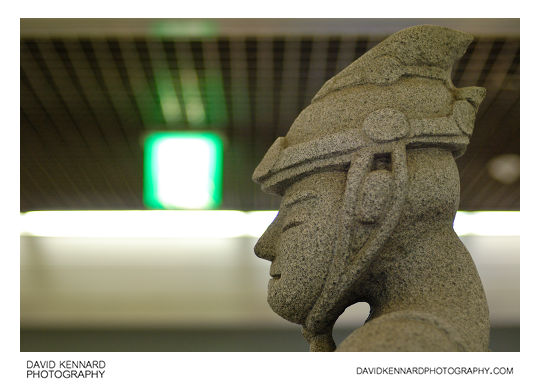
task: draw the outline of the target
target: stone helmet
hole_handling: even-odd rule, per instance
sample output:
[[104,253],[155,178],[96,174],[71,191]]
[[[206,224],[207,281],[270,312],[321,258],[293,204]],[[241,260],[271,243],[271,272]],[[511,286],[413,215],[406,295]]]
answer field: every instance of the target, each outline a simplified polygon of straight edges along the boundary
[[262,185],[263,191],[281,195],[287,182],[315,169],[344,166],[350,163],[352,155],[359,150],[373,148],[399,142],[406,146],[412,146],[425,144],[450,148],[456,158],[464,153],[473,131],[476,112],[485,94],[485,89],[478,87],[454,88],[450,79],[452,64],[464,54],[473,37],[465,33],[438,26],[422,25],[407,28],[392,35],[367,52],[335,76],[327,81],[294,122],[286,136],[277,138],[253,173],[253,180]]
[[[393,34],[327,81],[294,122],[286,136],[277,138],[255,170],[252,179],[262,185],[263,191],[283,195],[287,187],[304,176],[327,170],[342,170],[348,173],[342,215],[334,250],[333,263],[326,279],[323,291],[303,325],[306,338],[311,342],[312,350],[318,350],[316,341],[322,338],[325,351],[332,345],[331,330],[338,317],[350,303],[350,289],[356,284],[361,273],[384,244],[398,222],[405,200],[408,183],[406,149],[417,147],[438,147],[450,150],[455,159],[464,153],[471,137],[478,108],[485,95],[485,89],[478,87],[454,88],[450,78],[453,63],[462,56],[473,39],[471,35],[439,26],[423,25],[408,28]],[[350,251],[354,235],[353,228],[368,235],[352,257]],[[371,172],[378,157],[390,162],[391,166],[378,172]],[[358,205],[360,195],[367,198],[364,204]]]

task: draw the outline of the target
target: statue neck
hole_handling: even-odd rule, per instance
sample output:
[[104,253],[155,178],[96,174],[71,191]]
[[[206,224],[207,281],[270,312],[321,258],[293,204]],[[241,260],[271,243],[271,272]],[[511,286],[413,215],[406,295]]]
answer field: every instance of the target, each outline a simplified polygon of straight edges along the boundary
[[448,222],[428,223],[419,222],[413,226],[398,229],[388,241],[366,273],[362,286],[358,291],[365,297],[361,300],[369,303],[371,307],[370,320],[386,314],[398,311],[408,311],[425,312],[443,319],[451,324],[458,330],[466,330],[471,324],[484,325],[488,323],[488,311],[484,292],[475,266],[470,255]]

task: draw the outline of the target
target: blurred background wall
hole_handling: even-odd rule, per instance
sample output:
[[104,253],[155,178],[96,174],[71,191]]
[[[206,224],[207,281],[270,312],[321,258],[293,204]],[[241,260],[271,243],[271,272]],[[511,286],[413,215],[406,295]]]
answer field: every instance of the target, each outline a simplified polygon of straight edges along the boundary
[[[293,120],[325,81],[390,34],[413,24],[438,24],[475,34],[475,40],[452,72],[456,87],[475,85],[486,87],[489,92],[479,111],[475,131],[466,154],[457,160],[461,178],[461,211],[494,211],[515,219],[519,208],[519,19],[211,19],[207,20],[109,19],[21,19],[21,351],[307,351],[299,328],[277,317],[265,303],[269,263],[253,256],[253,245],[278,205],[279,199],[263,193],[251,181],[252,171],[277,136],[284,136]],[[135,210],[152,214],[143,203],[144,137],[152,132],[214,132],[224,139],[222,200],[214,211],[234,210],[244,214],[260,210],[261,222],[250,222],[247,215],[237,217],[248,230],[227,236],[204,227],[197,233],[189,231],[196,225],[180,211],[170,227],[185,228],[173,234],[156,233],[152,217],[138,217],[136,234],[119,231],[132,225],[120,221],[104,233],[92,232]],[[508,226],[513,220],[499,219],[493,223],[477,222],[477,227],[458,233],[472,254],[487,292],[492,324],[492,351],[519,351],[519,227]],[[90,224],[84,215],[47,223],[43,232],[28,230],[28,212],[81,211],[105,211],[113,214]],[[338,342],[367,318],[367,304],[356,304],[339,319],[334,335]],[[232,227],[231,220],[217,223],[221,228]]]

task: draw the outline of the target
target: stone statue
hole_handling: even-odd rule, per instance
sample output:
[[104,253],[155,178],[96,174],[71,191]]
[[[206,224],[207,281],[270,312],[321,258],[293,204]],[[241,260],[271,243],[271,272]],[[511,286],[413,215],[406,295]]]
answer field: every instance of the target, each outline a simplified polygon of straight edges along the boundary
[[[455,159],[463,154],[473,131],[476,112],[485,95],[485,89],[478,87],[455,88],[450,79],[452,63],[463,55],[473,38],[468,34],[437,26],[423,25],[411,27],[393,34],[328,81],[295,120],[286,136],[277,138],[254,172],[253,179],[267,192],[282,196],[279,214],[254,247],[256,256],[271,261],[268,301],[272,309],[283,318],[300,325],[312,351],[487,351],[489,338],[489,323],[486,297],[475,266],[470,255],[454,231],[453,222],[459,203],[459,176]],[[335,322],[347,307],[358,302],[367,302],[371,309],[367,322],[336,347],[331,334]]]

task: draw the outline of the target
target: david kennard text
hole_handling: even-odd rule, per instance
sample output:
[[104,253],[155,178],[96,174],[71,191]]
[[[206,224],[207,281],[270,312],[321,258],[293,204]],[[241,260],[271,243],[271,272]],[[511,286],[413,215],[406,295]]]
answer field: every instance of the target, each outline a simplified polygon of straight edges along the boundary
[[103,378],[105,371],[106,363],[102,360],[85,361],[75,360],[56,360],[37,361],[27,360],[27,378]]

